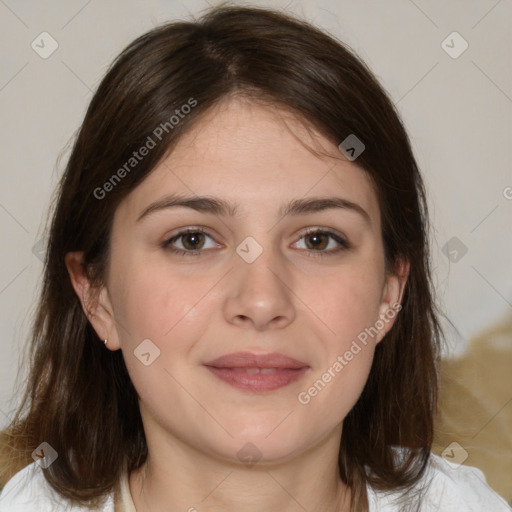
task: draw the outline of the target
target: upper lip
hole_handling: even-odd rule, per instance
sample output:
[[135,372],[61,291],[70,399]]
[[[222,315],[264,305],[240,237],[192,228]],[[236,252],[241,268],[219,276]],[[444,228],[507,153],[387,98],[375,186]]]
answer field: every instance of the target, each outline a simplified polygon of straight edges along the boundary
[[203,365],[221,368],[267,368],[296,369],[310,366],[308,364],[297,360],[280,353],[274,353],[258,355],[247,352],[238,352],[236,353],[227,354],[205,363]]

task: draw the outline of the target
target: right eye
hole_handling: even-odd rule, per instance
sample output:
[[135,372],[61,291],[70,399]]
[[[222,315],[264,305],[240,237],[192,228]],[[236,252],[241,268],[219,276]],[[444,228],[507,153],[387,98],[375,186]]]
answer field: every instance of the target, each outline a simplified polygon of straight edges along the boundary
[[[201,228],[188,228],[181,231],[161,244],[163,248],[177,254],[185,256],[201,256],[204,248],[204,240],[206,236],[212,240],[214,239]],[[180,240],[182,248],[176,248],[173,244]]]

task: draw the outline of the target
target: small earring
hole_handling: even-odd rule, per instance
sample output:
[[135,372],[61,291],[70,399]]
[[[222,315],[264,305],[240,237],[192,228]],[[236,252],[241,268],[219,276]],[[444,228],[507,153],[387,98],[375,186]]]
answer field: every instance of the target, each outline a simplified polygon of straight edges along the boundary
[[107,339],[104,340],[104,344],[106,347],[107,343]]

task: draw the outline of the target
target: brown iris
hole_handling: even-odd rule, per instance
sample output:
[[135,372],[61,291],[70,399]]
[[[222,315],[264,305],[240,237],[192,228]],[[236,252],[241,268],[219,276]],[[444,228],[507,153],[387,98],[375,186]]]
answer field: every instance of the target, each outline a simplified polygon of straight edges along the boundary
[[[329,237],[326,233],[316,232],[314,233],[310,233],[305,236],[306,244],[309,249],[324,249],[328,244]],[[311,247],[307,240],[312,240],[314,241]]]
[[[191,250],[195,250],[199,249],[203,246],[204,242],[204,233],[198,232],[192,232],[181,235],[181,237],[183,242],[183,246],[187,249]],[[190,246],[188,242],[191,242]]]

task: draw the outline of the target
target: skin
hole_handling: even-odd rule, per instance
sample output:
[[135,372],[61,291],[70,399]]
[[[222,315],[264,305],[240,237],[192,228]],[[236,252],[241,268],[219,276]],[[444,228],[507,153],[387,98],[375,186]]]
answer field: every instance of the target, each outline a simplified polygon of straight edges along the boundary
[[[81,253],[69,253],[65,260],[74,287],[100,339],[108,339],[108,350],[121,350],[137,392],[149,451],[148,463],[130,475],[130,489],[137,511],[201,510],[241,512],[259,510],[303,511],[348,510],[349,491],[339,478],[337,462],[343,420],[360,395],[369,374],[375,346],[395,322],[393,317],[306,406],[297,400],[348,349],[361,331],[371,326],[401,298],[410,267],[403,262],[394,274],[386,274],[378,202],[368,176],[354,163],[345,159],[334,144],[284,111],[237,98],[225,99],[177,143],[176,149],[118,206],[114,219],[108,276],[102,289],[92,289],[79,268]],[[201,363],[238,350],[262,354],[277,351],[305,362],[311,367],[301,380],[272,392],[252,393],[235,389],[212,375]],[[136,221],[142,210],[171,193],[217,196],[238,204],[238,214],[233,217],[205,213],[182,207],[161,210]],[[350,209],[331,209],[299,216],[277,217],[278,208],[293,199],[335,196],[357,203],[369,214],[370,222]],[[201,256],[181,256],[161,247],[163,242],[188,226],[206,228],[208,236],[193,240],[182,237],[173,242],[176,248],[203,247]],[[351,248],[321,257],[317,254],[340,247],[331,237],[317,243],[303,231],[309,227],[333,231],[348,239]],[[146,367],[133,353],[143,339],[149,339],[160,349],[160,356]],[[251,235],[264,251],[250,264],[235,252],[238,245]],[[262,458],[251,468],[236,455],[249,441],[258,448]],[[305,144],[330,154],[324,157],[316,156]]]

